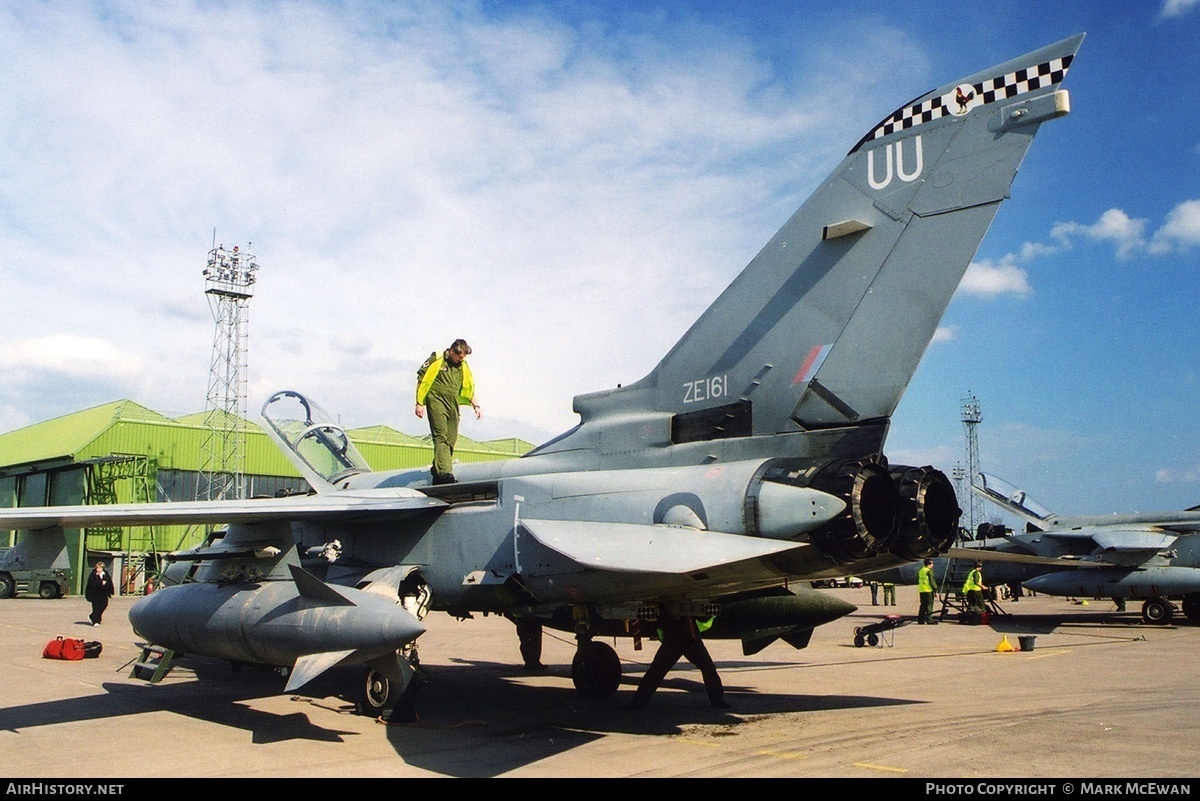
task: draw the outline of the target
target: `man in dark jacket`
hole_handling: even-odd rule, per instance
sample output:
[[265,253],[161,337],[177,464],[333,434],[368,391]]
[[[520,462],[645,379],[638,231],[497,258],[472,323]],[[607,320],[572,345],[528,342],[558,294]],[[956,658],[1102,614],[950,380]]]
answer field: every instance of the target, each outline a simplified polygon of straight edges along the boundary
[[94,571],[89,575],[85,589],[85,599],[91,603],[92,609],[89,618],[93,626],[100,626],[103,614],[107,607],[110,599],[115,593],[115,587],[112,576],[107,572],[105,565],[101,560],[95,563]]

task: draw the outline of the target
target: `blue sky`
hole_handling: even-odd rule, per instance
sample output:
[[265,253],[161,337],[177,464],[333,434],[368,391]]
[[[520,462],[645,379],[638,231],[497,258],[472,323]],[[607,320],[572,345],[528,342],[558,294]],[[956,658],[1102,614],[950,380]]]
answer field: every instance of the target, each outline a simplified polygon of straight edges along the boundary
[[460,336],[469,339],[486,418],[464,423],[465,436],[543,440],[575,424],[571,397],[642,377],[874,122],[914,95],[1078,32],[1088,33],[1067,82],[1073,113],[1042,130],[893,420],[887,451],[895,463],[931,463],[949,473],[966,459],[960,404],[971,393],[981,402],[980,464],[1061,513],[1149,511],[1200,505],[1197,301],[1200,242],[1200,10],[1195,2],[598,2],[590,3],[294,2],[39,2],[0,0],[0,243],[4,292],[0,296],[0,432],[125,397],[174,416],[204,409],[213,327],[201,273],[212,241],[252,248],[262,269],[249,313],[250,415],[278,388],[308,392],[349,426],[380,424],[420,435],[410,404],[413,371],[426,354]]

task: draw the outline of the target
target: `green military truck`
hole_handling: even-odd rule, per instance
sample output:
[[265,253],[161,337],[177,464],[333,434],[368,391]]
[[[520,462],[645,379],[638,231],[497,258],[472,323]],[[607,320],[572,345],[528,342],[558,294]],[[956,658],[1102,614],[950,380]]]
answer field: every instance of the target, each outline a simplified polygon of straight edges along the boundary
[[[0,599],[11,598],[19,594],[37,596],[44,599],[55,599],[63,596],[68,586],[67,570],[60,568],[45,568],[24,570],[6,566],[0,569]],[[0,548],[0,565],[4,565],[7,548]]]

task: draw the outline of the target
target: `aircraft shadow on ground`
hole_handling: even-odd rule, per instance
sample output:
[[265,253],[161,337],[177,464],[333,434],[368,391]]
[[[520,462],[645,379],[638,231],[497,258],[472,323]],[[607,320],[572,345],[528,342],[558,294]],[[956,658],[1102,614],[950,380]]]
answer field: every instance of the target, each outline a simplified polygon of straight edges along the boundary
[[[176,680],[153,685],[107,682],[102,683],[104,694],[8,707],[3,710],[2,725],[5,730],[17,730],[57,724],[93,720],[104,720],[162,710],[249,732],[253,743],[260,744],[297,739],[336,742],[353,732],[322,727],[300,712],[283,716],[251,708],[240,702],[282,694],[284,684],[279,676],[268,672],[244,671],[235,676],[225,662],[187,659],[185,664],[171,668]],[[195,681],[178,681],[179,676],[194,675]],[[203,692],[197,690],[198,683],[203,685]]]
[[406,764],[443,775],[467,778],[495,777],[613,734],[656,736],[681,734],[701,727],[732,731],[752,716],[877,707],[915,703],[911,700],[869,696],[782,694],[760,693],[738,684],[734,675],[726,675],[726,694],[731,710],[711,709],[698,673],[689,669],[668,675],[646,710],[634,711],[625,708],[641,674],[626,675],[616,695],[606,699],[582,698],[569,682],[569,665],[553,666],[543,675],[565,678],[551,686],[514,680],[529,676],[507,664],[455,660],[456,664],[435,668],[428,683],[415,697],[421,721],[414,724],[392,724],[386,729],[389,740]]
[[[406,764],[442,775],[467,778],[497,776],[614,734],[654,736],[679,734],[702,727],[732,731],[748,717],[911,704],[913,700],[863,695],[818,695],[761,693],[738,683],[736,671],[724,671],[730,711],[710,708],[699,673],[686,667],[669,674],[647,709],[633,712],[624,708],[640,678],[640,670],[626,674],[616,695],[604,700],[581,697],[570,682],[570,665],[552,665],[544,674],[553,684],[524,682],[531,675],[510,664],[458,659],[431,669],[431,681],[416,694],[419,723],[377,727]],[[225,661],[187,656],[178,662],[164,682],[153,685],[118,681],[102,682],[103,694],[6,707],[0,725],[9,731],[165,711],[249,733],[253,745],[296,740],[339,743],[362,730],[338,727],[333,717],[352,713],[353,703],[345,689],[354,674],[349,668],[330,671],[292,696],[310,703],[296,713],[282,714],[256,709],[246,703],[283,694],[284,681],[277,673],[247,669],[234,672]]]

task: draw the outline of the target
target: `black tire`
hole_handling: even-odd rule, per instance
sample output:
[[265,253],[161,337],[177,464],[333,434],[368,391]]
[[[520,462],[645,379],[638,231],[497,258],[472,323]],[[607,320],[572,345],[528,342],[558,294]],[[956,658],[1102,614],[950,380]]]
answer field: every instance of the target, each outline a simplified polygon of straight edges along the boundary
[[864,636],[860,634],[856,634],[854,638],[854,646],[858,648],[864,647],[866,642]]
[[1193,593],[1184,597],[1182,604],[1182,610],[1184,614],[1189,620],[1200,621],[1200,593]]
[[386,676],[372,669],[368,669],[364,675],[358,689],[356,705],[360,714],[372,717],[377,717],[386,709],[390,702],[394,701],[391,682]]
[[572,679],[577,692],[584,696],[598,698],[607,698],[615,693],[621,683],[621,667],[620,660],[615,651],[605,643],[588,641],[580,644],[572,663]]
[[1149,624],[1162,625],[1168,624],[1171,620],[1174,610],[1173,605],[1165,599],[1159,598],[1150,598],[1144,602],[1142,609],[1142,615],[1144,622]]
[[47,600],[61,598],[61,589],[57,583],[52,581],[45,581],[40,584],[38,593],[40,598]]
[[879,635],[875,633],[871,633],[866,636],[866,641],[868,646],[874,647],[878,646],[879,642]]
[[0,573],[0,599],[12,598],[15,594],[15,583],[9,574],[5,573]]

